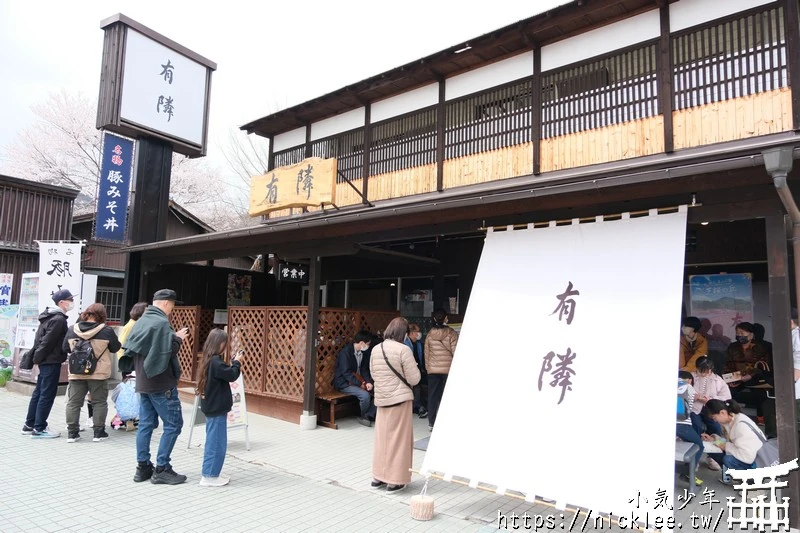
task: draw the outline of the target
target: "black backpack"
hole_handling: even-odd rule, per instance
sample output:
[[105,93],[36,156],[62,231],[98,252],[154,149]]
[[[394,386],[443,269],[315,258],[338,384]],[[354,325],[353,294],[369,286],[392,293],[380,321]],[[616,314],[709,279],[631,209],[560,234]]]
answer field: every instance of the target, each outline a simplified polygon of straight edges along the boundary
[[73,375],[92,375],[95,371],[99,357],[95,357],[93,348],[90,340],[82,339],[78,339],[72,350],[68,355],[68,359],[69,373]]

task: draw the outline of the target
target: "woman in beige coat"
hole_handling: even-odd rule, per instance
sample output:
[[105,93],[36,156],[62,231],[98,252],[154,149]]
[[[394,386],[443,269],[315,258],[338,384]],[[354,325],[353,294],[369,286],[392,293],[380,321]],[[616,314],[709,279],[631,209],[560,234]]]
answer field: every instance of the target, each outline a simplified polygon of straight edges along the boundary
[[458,333],[447,325],[448,321],[447,314],[443,309],[436,309],[432,315],[434,324],[428,333],[425,341],[424,350],[425,365],[428,376],[428,414],[429,430],[433,430],[449,372],[458,340]]
[[391,321],[384,333],[384,341],[371,350],[370,369],[374,384],[374,402],[377,407],[374,450],[372,487],[376,488],[387,485],[387,492],[395,492],[401,490],[410,482],[413,450],[413,431],[412,418],[413,388],[420,380],[421,376],[412,352],[403,342],[408,330],[408,321],[400,316]]

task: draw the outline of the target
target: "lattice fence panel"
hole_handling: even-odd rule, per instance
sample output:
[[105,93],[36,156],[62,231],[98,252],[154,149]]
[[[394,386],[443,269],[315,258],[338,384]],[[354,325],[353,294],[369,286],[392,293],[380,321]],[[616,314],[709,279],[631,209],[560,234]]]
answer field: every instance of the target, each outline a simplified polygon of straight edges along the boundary
[[294,307],[290,308],[268,308],[267,357],[266,362],[265,393],[270,396],[288,400],[302,402],[304,386],[305,356],[308,311],[306,307]]
[[361,313],[360,325],[360,329],[365,329],[372,332],[383,332],[393,318],[399,316],[399,311],[362,311]]
[[214,316],[214,309],[201,309],[199,317],[199,328],[198,347],[197,352],[201,351],[210,332],[215,326],[213,322]]
[[357,311],[344,309],[322,308],[319,314],[319,343],[317,349],[317,361],[315,391],[318,395],[334,391],[332,383],[335,371],[336,358],[339,352],[348,342],[352,342],[353,337],[360,327],[361,321],[361,314]]
[[268,307],[251,307],[229,307],[228,314],[229,349],[232,354],[241,349],[245,351],[242,363],[242,372],[244,377],[245,389],[247,393],[264,394],[264,370],[266,366],[266,328]]
[[190,382],[195,382],[195,378],[194,373],[196,368],[197,354],[200,350],[199,339],[199,326],[200,306],[176,306],[173,310],[170,316],[170,322],[173,328],[176,332],[185,327],[188,329],[188,335],[182,343],[179,351],[178,356],[181,367],[181,381]]

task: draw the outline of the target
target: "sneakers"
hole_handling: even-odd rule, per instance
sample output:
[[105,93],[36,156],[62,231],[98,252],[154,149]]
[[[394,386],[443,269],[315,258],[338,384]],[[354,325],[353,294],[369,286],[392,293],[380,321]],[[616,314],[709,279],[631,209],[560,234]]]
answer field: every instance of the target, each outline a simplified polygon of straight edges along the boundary
[[184,483],[187,479],[187,476],[178,474],[169,465],[165,467],[157,467],[150,480],[152,484],[160,484],[175,485]]
[[388,485],[387,488],[387,493],[393,493],[401,491],[406,488],[406,485]]
[[359,417],[358,420],[359,423],[367,427],[372,427],[373,423],[367,418],[363,417]]
[[23,427],[21,431],[21,435],[26,436],[30,436],[33,432],[34,431],[33,428],[26,426],[28,425],[23,425]]
[[208,476],[202,476],[199,485],[209,487],[219,487],[227,485],[231,479],[229,477],[225,476],[212,477]]
[[[696,486],[700,486],[703,484],[703,480],[697,477],[695,477],[694,482]],[[688,474],[680,474],[680,479],[684,481],[689,482],[689,478]]]
[[710,457],[708,457],[705,462],[706,465],[709,470],[716,471],[720,471],[721,469],[720,465],[713,459]]
[[31,434],[31,438],[38,439],[49,439],[56,438],[60,437],[60,433],[52,431],[49,427],[42,431],[33,430]]
[[80,436],[78,432],[69,432],[67,441],[68,443],[72,443],[76,442],[80,440]]
[[152,477],[154,470],[153,464],[148,461],[144,463],[138,463],[137,465],[136,472],[134,478],[134,482],[141,482],[146,481]]
[[726,485],[733,485],[734,481],[732,477],[725,471],[723,471],[721,475],[720,482]]
[[95,430],[94,433],[93,442],[99,442],[105,440],[109,438],[109,436],[104,429],[98,429],[100,430]]
[[421,419],[427,418],[428,414],[428,412],[426,409],[422,408],[419,410],[418,417]]
[[378,488],[382,486],[386,485],[386,483],[382,481],[376,480],[378,479],[373,479],[373,480],[371,483],[371,487],[374,488]]

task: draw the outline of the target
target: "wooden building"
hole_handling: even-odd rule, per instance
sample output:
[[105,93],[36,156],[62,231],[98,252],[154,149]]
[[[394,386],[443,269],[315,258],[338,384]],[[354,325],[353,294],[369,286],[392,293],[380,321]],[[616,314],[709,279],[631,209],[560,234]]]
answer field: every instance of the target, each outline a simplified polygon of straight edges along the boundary
[[[361,295],[361,305],[400,306],[400,298],[385,297],[404,280],[429,278],[434,304],[448,306],[455,290],[459,314],[466,307],[481,247],[482,227],[577,219],[690,204],[685,273],[751,272],[764,289],[763,311],[773,340],[781,456],[785,462],[798,456],[788,310],[796,298],[786,234],[800,223],[800,212],[794,202],[797,172],[791,169],[800,141],[800,22],[798,0],[660,0],[577,0],[242,126],[244,130],[270,139],[272,169],[294,164],[310,157],[337,158],[338,168],[334,207],[273,211],[260,227],[223,232],[212,239],[192,237],[132,247],[153,264],[257,253],[310,262],[312,291],[325,286],[328,305],[335,292],[342,307],[353,307],[351,285],[369,276],[384,284],[384,295]],[[303,414],[314,413],[315,345],[308,341]],[[257,352],[246,363],[246,371],[261,372],[272,363]],[[309,301],[308,322],[315,328],[318,309],[314,298]],[[800,501],[797,475],[793,473],[788,496]],[[797,528],[797,505],[791,520]]]
[[0,273],[9,273],[14,274],[11,303],[15,304],[19,302],[22,273],[39,271],[39,252],[36,240],[69,240],[73,213],[73,203],[78,194],[78,190],[44,184],[8,176],[0,175]]

